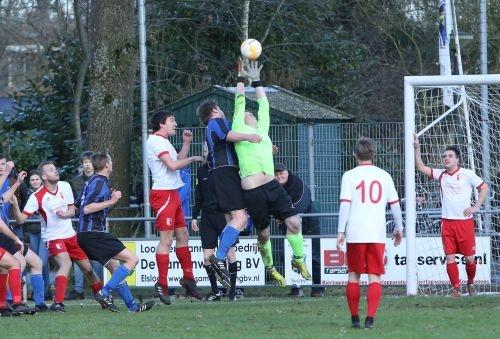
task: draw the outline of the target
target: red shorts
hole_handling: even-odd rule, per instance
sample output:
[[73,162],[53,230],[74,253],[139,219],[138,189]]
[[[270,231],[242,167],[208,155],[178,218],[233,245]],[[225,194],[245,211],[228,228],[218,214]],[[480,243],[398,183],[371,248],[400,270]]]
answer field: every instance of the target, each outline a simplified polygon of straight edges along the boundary
[[385,243],[347,243],[347,252],[348,272],[355,272],[361,274],[368,274],[381,275],[385,273],[384,261],[385,255]]
[[2,259],[4,254],[7,252],[4,248],[0,247],[0,260]]
[[448,255],[455,254],[461,254],[465,256],[471,256],[475,254],[475,223],[473,219],[458,220],[442,219],[441,222],[441,233],[444,253]]
[[162,231],[174,230],[176,228],[185,227],[185,222],[180,196],[177,190],[150,190],[150,203],[153,210],[156,215],[156,220],[155,225],[157,230]]
[[61,253],[67,252],[71,259],[76,261],[88,259],[87,255],[83,251],[78,244],[76,235],[72,236],[73,237],[62,239],[57,239],[48,241],[47,245],[50,256],[55,256]]

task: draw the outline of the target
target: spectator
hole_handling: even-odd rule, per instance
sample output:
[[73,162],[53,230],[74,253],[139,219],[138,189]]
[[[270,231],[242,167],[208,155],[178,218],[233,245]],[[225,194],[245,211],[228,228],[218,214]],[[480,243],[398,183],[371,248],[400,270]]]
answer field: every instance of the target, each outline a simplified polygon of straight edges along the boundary
[[[287,193],[290,197],[294,206],[298,213],[314,213],[314,208],[310,188],[298,177],[289,171],[285,165],[278,162],[275,166],[275,175],[276,179],[284,188]],[[321,285],[320,238],[312,238],[312,263],[313,285]],[[302,235],[320,235],[321,231],[319,225],[319,219],[316,217],[305,217],[302,221]],[[323,297],[325,288],[321,286],[314,286],[311,290],[311,297]],[[302,296],[303,292],[299,286],[293,285],[291,292],[291,296]],[[286,233],[286,229],[281,221],[280,226],[281,231]]]

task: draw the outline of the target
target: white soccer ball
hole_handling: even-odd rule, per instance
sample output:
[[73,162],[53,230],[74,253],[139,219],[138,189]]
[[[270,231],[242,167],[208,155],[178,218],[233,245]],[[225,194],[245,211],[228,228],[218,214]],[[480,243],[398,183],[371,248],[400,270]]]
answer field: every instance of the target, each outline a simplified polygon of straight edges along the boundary
[[254,39],[246,39],[241,45],[240,49],[242,56],[249,59],[250,60],[255,60],[260,56],[262,51],[262,47],[259,41]]

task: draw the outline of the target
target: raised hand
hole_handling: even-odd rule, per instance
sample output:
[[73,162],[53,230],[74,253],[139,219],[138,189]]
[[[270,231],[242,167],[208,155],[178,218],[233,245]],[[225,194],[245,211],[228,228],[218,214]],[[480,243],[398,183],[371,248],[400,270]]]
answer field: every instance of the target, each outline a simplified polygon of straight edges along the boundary
[[111,198],[110,199],[113,203],[114,205],[122,196],[122,195],[121,191],[116,191],[118,190],[113,189],[111,194]]
[[183,136],[182,134],[183,142],[186,143],[191,143],[193,139],[193,134],[191,130],[183,130]]
[[247,59],[244,60],[244,65],[243,69],[246,74],[246,75],[252,82],[261,80],[260,79],[260,73],[263,67],[263,65],[259,66],[258,61],[250,61]]

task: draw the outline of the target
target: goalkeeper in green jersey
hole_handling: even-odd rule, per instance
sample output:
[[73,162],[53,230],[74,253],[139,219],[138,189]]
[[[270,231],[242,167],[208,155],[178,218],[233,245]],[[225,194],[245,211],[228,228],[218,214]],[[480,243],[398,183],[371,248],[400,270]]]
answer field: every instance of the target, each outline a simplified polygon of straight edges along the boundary
[[[312,280],[304,260],[303,237],[301,231],[301,220],[294,207],[289,196],[281,185],[276,181],[274,173],[274,166],[271,140],[268,134],[270,122],[269,105],[264,88],[260,80],[260,73],[262,64],[259,68],[258,61],[246,61],[239,63],[239,75],[236,89],[235,108],[232,126],[234,132],[253,134],[259,134],[262,138],[261,143],[254,143],[243,141],[235,143],[235,148],[239,163],[243,198],[246,207],[255,227],[258,231],[258,245],[266,269],[271,279],[280,286],[286,285],[284,277],[274,268],[270,238],[269,218],[271,214],[276,218],[283,220],[287,228],[286,236],[291,246],[294,256],[292,266],[296,268],[305,279]],[[244,81],[245,77],[249,79],[255,89],[259,109],[257,118],[251,113],[245,111],[245,86]]]

